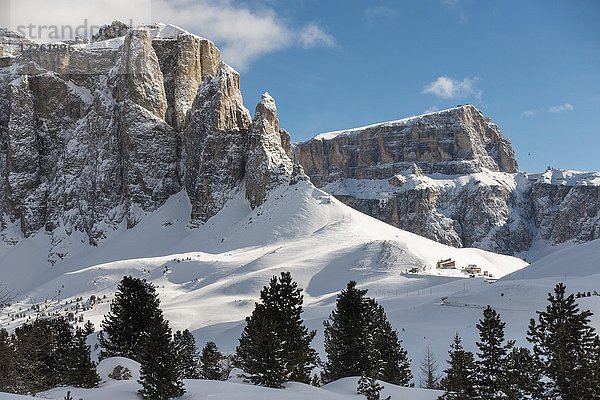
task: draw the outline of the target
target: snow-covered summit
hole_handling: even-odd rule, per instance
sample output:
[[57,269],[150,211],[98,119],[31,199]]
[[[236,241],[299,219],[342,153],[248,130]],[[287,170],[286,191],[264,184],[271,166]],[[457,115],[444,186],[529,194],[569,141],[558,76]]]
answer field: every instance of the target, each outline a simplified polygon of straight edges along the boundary
[[471,105],[459,105],[459,106],[443,110],[435,111],[391,121],[381,122],[364,126],[340,130],[320,133],[313,137],[314,140],[331,140],[341,135],[348,135],[357,134],[368,129],[373,129],[383,127],[387,128],[392,127],[408,127],[425,118],[434,115],[438,115],[443,116],[456,110],[468,107],[481,112]]

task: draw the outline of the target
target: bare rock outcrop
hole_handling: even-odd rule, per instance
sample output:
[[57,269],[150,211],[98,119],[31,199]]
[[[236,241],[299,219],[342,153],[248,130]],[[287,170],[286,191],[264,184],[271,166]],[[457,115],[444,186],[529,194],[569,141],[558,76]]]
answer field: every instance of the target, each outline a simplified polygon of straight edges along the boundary
[[304,166],[313,182],[355,209],[398,227],[455,247],[476,247],[500,253],[533,257],[545,247],[570,242],[584,242],[600,237],[600,204],[598,200],[600,181],[596,175],[566,171],[549,170],[542,174],[516,173],[517,165],[510,142],[502,136],[497,126],[472,106],[461,106],[453,109],[364,128],[323,134],[297,146],[296,159]]
[[256,108],[249,140],[248,159],[246,165],[246,196],[253,209],[263,203],[268,192],[274,187],[284,183],[289,183],[293,172],[293,163],[282,145],[282,140],[275,101],[268,93],[264,93]]
[[114,96],[117,101],[130,100],[149,111],[158,118],[164,120],[166,116],[167,102],[164,83],[158,58],[153,48],[150,30],[146,29],[135,29],[129,31],[125,38],[120,57],[117,62],[116,68],[112,70],[115,90]]
[[296,159],[304,168],[315,184],[320,185],[340,179],[386,179],[416,164],[427,173],[460,174],[479,172],[484,168],[494,171],[514,172],[518,169],[511,143],[502,136],[497,126],[486,120],[481,112],[472,106],[468,105],[436,113],[349,130],[322,134],[309,141],[299,144],[296,149]]
[[[202,224],[219,212],[234,195],[243,191],[244,178],[255,182],[260,195],[252,196],[251,205],[256,208],[277,184],[292,184],[299,179],[307,179],[299,166],[291,162],[289,135],[279,128],[273,100],[259,104],[254,124],[241,98],[239,73],[220,61],[220,52],[213,43],[174,26],[161,24],[132,28],[114,22],[92,43],[78,43],[17,54],[10,68],[0,68],[0,192],[1,238],[6,243],[17,243],[21,238],[43,233],[50,237],[49,262],[53,263],[67,256],[70,246],[83,240],[95,245],[107,237],[116,229],[135,226],[145,214],[156,210],[172,195],[185,189],[192,205],[191,220]],[[9,35],[12,40],[24,40],[19,35]]]
[[204,222],[217,213],[234,194],[244,176],[244,169],[246,161],[247,137],[251,122],[250,114],[244,106],[239,88],[239,74],[226,64],[222,64],[214,78],[208,78],[200,90],[192,108],[189,125],[184,135],[185,165],[185,185],[192,204],[192,218]]

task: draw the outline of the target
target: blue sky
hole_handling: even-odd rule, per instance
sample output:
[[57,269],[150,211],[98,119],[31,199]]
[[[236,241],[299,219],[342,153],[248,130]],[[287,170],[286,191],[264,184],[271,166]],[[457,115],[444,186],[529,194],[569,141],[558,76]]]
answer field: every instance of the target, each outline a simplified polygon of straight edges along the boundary
[[396,119],[466,103],[474,104],[497,123],[514,145],[520,168],[525,171],[543,171],[547,166],[583,170],[600,170],[600,0],[423,0],[401,1],[313,0],[106,0],[94,2],[75,0],[39,0],[32,2],[17,0],[0,0],[4,19],[6,3],[10,5],[10,24],[13,29],[20,24],[88,26],[99,25],[118,19],[135,24],[160,21],[175,24],[214,41],[221,49],[223,59],[241,72],[242,89],[247,107],[252,111],[262,92],[269,91],[277,101],[281,125],[290,131],[294,141],[306,140],[318,133]]
[[269,91],[277,101],[282,126],[290,131],[295,142],[305,140],[317,133],[390,120],[465,103],[474,104],[499,125],[503,132],[513,142],[521,171],[543,171],[547,166],[584,170],[600,170],[600,1],[410,1],[400,2],[324,1],[301,0],[269,3],[268,7],[291,26],[315,25],[326,36],[318,45],[307,48],[297,45],[263,55],[242,68],[242,88],[247,106],[252,109],[263,91]]

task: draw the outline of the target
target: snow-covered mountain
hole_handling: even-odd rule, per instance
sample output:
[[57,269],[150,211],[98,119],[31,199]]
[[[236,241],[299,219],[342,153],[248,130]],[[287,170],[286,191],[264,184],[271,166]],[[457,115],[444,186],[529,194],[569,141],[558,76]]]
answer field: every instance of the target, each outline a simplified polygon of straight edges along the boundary
[[[497,308],[507,323],[507,337],[523,343],[527,321],[542,307],[556,280],[566,280],[570,291],[595,290],[600,272],[591,266],[600,241],[565,250],[559,258],[543,259],[528,268],[524,260],[479,249],[449,246],[400,229],[355,210],[313,184],[292,159],[289,134],[280,128],[274,100],[266,93],[257,106],[253,119],[243,105],[237,72],[219,61],[219,50],[209,41],[169,25],[158,24],[130,29],[117,22],[103,28],[93,44],[72,44],[58,50],[21,52],[17,36],[10,34],[10,56],[1,58],[0,79],[0,210],[2,217],[2,240],[0,244],[0,283],[13,290],[14,302],[0,311],[0,327],[13,329],[38,312],[71,314],[93,322],[97,329],[124,274],[144,278],[156,285],[164,312],[173,329],[191,329],[199,344],[213,339],[224,352],[232,352],[262,287],[277,273],[288,270],[304,291],[306,324],[319,332],[312,345],[323,355],[323,323],[334,307],[336,295],[352,279],[383,305],[410,355],[415,378],[425,347],[430,346],[441,365],[455,331],[459,331],[468,347],[473,345],[482,308],[489,304]],[[433,187],[451,191],[474,190],[465,194],[464,207],[473,206],[482,226],[494,214],[477,211],[476,200],[496,204],[497,187],[504,187],[510,197],[529,181],[517,173],[511,147],[495,127],[488,124],[456,136],[458,145],[434,135],[414,148],[446,149],[440,164],[432,157],[428,165],[408,163],[403,170],[371,168],[372,159],[363,160],[365,175],[341,180],[314,180],[336,193],[336,184],[385,205],[388,189],[412,191]],[[350,378],[321,389],[291,383],[285,391],[243,386],[235,382],[187,382],[189,397],[345,399],[355,396],[356,382]],[[99,389],[73,391],[74,398],[133,398],[139,386],[134,382],[106,381]],[[382,394],[411,399],[435,399],[440,393],[389,386]],[[450,223],[437,215],[427,223],[443,240],[453,235]],[[582,306],[600,314],[600,304],[593,297],[582,299]],[[554,187],[559,175],[554,172],[535,178]],[[64,399],[63,387],[43,394],[46,398]],[[437,130],[444,131],[446,118],[442,112],[435,117]],[[438,268],[438,261],[451,259],[455,268]],[[327,136],[327,140],[362,135],[341,133]],[[596,176],[589,175],[590,187],[597,187]],[[584,178],[571,175],[574,187]],[[0,399],[21,398],[0,393]],[[342,155],[350,143],[337,149]],[[477,146],[469,147],[482,132]]]
[[[44,47],[12,46],[10,56],[2,59],[8,66],[0,69],[0,209],[3,244],[9,245],[39,234],[49,235],[48,262],[54,263],[68,256],[70,249],[81,241],[96,245],[122,226],[130,228],[139,223],[142,213],[155,211],[173,195],[185,191],[190,198],[193,223],[202,224],[218,212],[244,187],[252,208],[261,204],[268,190],[279,184],[290,184],[306,178],[289,157],[289,134],[278,127],[275,101],[266,93],[257,106],[253,121],[243,103],[239,85],[239,74],[220,60],[220,53],[213,43],[171,25],[157,24],[129,29],[120,22],[103,28],[93,43],[70,44],[60,43]],[[0,47],[6,37],[13,43],[18,34],[0,35]]]
[[456,247],[474,247],[533,260],[559,247],[600,238],[600,174],[549,169],[541,175],[519,172],[510,141],[503,137],[498,127],[472,105],[461,105],[454,108],[424,115],[347,130],[320,134],[296,147],[295,157],[316,185],[356,209],[398,227]]

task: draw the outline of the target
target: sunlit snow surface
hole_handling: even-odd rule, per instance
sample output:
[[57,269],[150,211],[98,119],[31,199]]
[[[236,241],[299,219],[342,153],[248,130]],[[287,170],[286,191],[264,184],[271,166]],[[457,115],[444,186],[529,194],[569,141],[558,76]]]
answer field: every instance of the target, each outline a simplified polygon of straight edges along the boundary
[[[1,280],[18,291],[17,303],[2,311],[0,324],[10,330],[31,315],[27,308],[31,301],[46,302],[46,311],[75,312],[77,296],[82,298],[76,315],[92,321],[98,329],[119,281],[125,275],[143,277],[157,285],[165,315],[175,330],[189,328],[201,346],[211,339],[225,352],[234,352],[246,316],[251,313],[260,290],[272,276],[288,269],[304,290],[305,319],[309,329],[317,329],[314,346],[324,358],[322,324],[333,308],[336,296],[349,280],[355,280],[383,305],[411,358],[415,378],[425,349],[429,345],[443,370],[451,337],[459,331],[467,348],[473,350],[477,334],[475,326],[485,306],[489,304],[496,308],[506,322],[506,338],[517,340],[517,345],[526,345],[525,334],[529,319],[545,306],[547,294],[557,282],[566,280],[568,291],[600,291],[600,273],[594,261],[600,259],[600,240],[560,251],[521,270],[527,264],[521,260],[474,249],[455,249],[395,228],[351,209],[306,182],[273,191],[264,206],[251,210],[241,192],[218,214],[198,229],[189,227],[190,204],[184,193],[173,197],[160,210],[144,217],[134,229],[117,231],[96,248],[72,239],[68,258],[51,267],[45,261],[49,244],[45,235],[23,240],[14,246],[4,245],[0,251]],[[204,398],[211,393],[227,393],[227,398],[242,398],[250,392],[261,398],[347,398],[355,383],[340,384],[344,389],[328,391],[292,384],[284,393],[235,383],[191,382],[187,383],[190,398]],[[138,387],[135,383],[108,383],[97,391],[74,391],[75,395],[89,400],[110,397],[133,398]],[[468,278],[459,270],[437,270],[436,261],[447,258],[455,260],[458,268],[474,263],[496,277],[509,276],[491,284],[483,278]],[[600,314],[600,296],[579,299],[580,306]],[[397,392],[398,397],[412,399],[435,399],[439,393],[412,390],[408,396]],[[26,316],[12,321],[6,314],[17,312],[19,306]],[[49,393],[49,398],[63,398],[65,393],[58,389]],[[421,274],[405,274],[412,267],[424,269]],[[88,300],[93,295],[102,301],[92,305]],[[595,314],[593,324],[600,328],[600,319]]]

